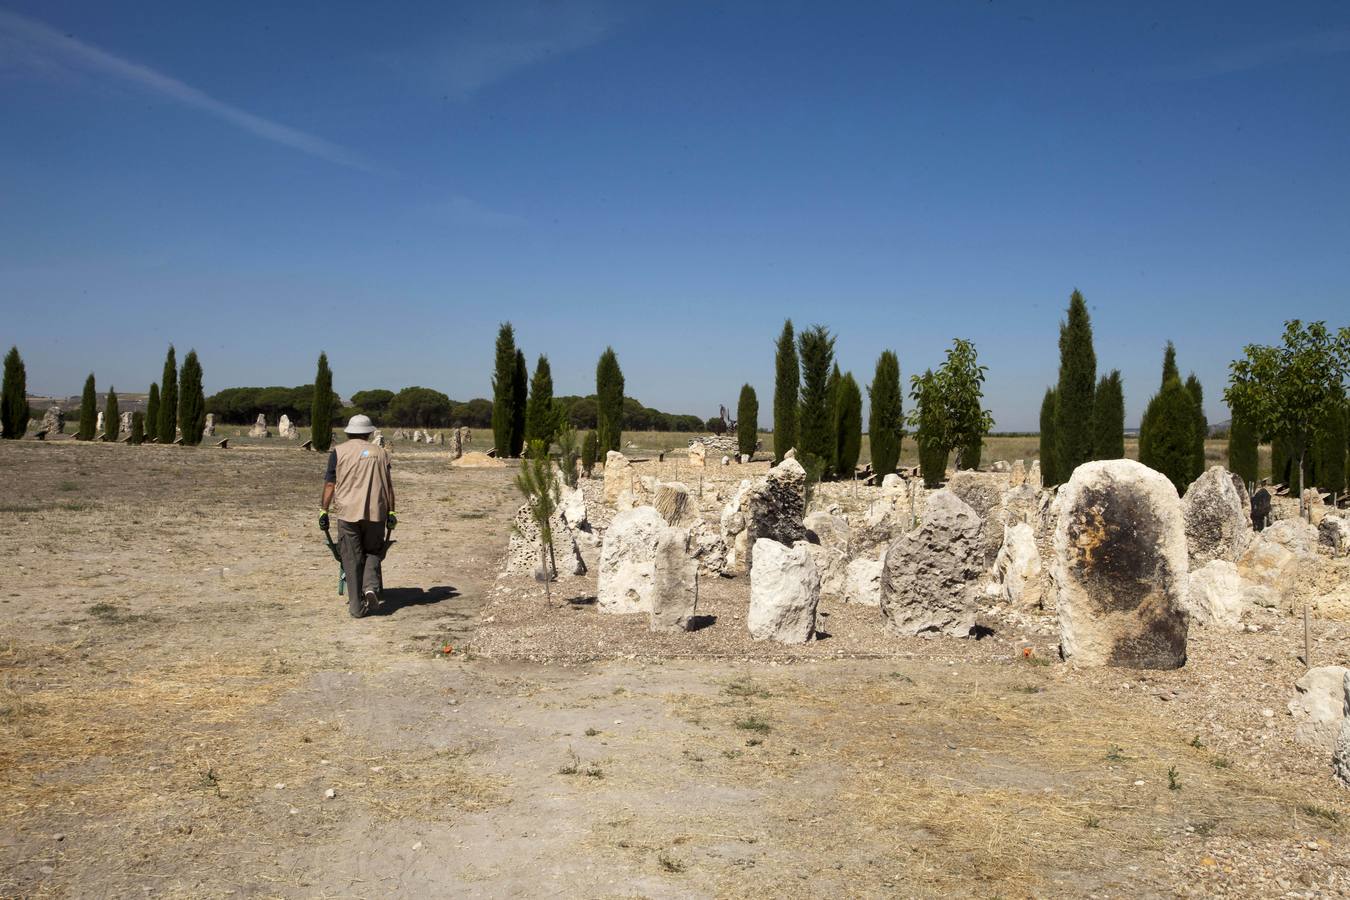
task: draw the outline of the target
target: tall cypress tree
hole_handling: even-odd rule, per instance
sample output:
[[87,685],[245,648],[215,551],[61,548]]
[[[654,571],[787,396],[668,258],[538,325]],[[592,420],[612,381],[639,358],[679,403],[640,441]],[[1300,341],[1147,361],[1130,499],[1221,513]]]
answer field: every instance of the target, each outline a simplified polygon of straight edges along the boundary
[[114,387],[110,385],[105,405],[104,433],[99,437],[106,442],[116,442],[119,436],[120,426],[120,412],[118,399]]
[[496,340],[494,370],[492,381],[493,398],[492,413],[492,426],[494,447],[499,457],[511,456],[512,434],[514,418],[512,405],[515,395],[516,350],[513,327],[509,321],[500,325]]
[[95,439],[97,426],[97,399],[94,374],[90,373],[84,386],[82,397],[77,435],[78,439],[84,441],[91,441]]
[[774,409],[774,464],[780,462],[788,450],[797,446],[798,438],[798,414],[800,371],[792,322],[788,318],[776,343]]
[[139,411],[134,411],[132,415],[130,434],[128,440],[129,445],[139,445],[144,442],[145,434],[145,425],[146,413]]
[[1040,408],[1039,459],[1043,484],[1048,487],[1060,484],[1062,480],[1056,462],[1056,441],[1055,430],[1057,398],[1055,388],[1047,388]]
[[[198,446],[202,442],[206,414],[202,369],[195,349],[190,349],[182,364],[179,385],[180,396],[178,417],[185,446]],[[324,428],[314,416],[314,412],[323,416],[324,410],[315,408],[311,415],[313,447],[318,450],[327,449],[327,444],[331,444],[331,428]],[[327,370],[327,363],[325,355],[321,360],[321,372],[326,378],[328,408],[327,413],[329,423],[332,417],[331,388],[331,374]],[[320,379],[316,376],[315,406],[320,402]]]
[[[1148,466],[1153,452],[1151,445],[1152,435],[1149,412],[1154,407],[1151,401],[1142,415],[1138,442],[1139,460]],[[1163,365],[1159,388],[1159,392],[1172,380],[1180,380],[1179,370],[1176,363],[1176,351],[1173,343],[1169,340],[1165,346]]]
[[1160,388],[1166,385],[1168,381],[1174,378],[1180,380],[1179,370],[1176,361],[1176,351],[1173,342],[1169,340],[1166,344],[1160,384]]
[[178,401],[177,378],[177,367],[174,347],[170,345],[166,357],[160,385],[160,401],[158,413],[158,421],[156,426],[158,442],[162,444],[173,444],[177,438],[177,409]]
[[1124,458],[1124,417],[1123,384],[1118,370],[1114,370],[1099,380],[1094,396],[1093,413],[1093,458],[1103,460]]
[[1230,422],[1227,453],[1228,469],[1237,474],[1248,484],[1253,484],[1259,480],[1258,461],[1258,446],[1257,435],[1248,422],[1234,409]]
[[829,477],[834,449],[828,383],[833,356],[834,339],[823,326],[816,325],[801,333],[798,338],[798,350],[801,361],[801,400],[799,453],[818,464],[823,463],[823,477]]
[[1344,494],[1346,489],[1347,415],[1345,403],[1337,403],[1330,409],[1315,438],[1314,454],[1316,458],[1317,487],[1322,491]]
[[512,387],[512,417],[511,456],[520,458],[525,447],[526,416],[528,399],[529,375],[523,351],[517,347]]
[[1172,377],[1150,401],[1146,414],[1151,427],[1147,458],[1141,453],[1141,462],[1166,476],[1181,495],[1194,479],[1196,414],[1193,397],[1178,378]]
[[26,391],[26,368],[15,345],[6,355],[4,362],[2,400],[0,400],[0,420],[3,424],[3,437],[7,439],[18,439],[23,437],[27,430],[30,413]]
[[827,470],[839,472],[837,453],[838,434],[836,429],[840,387],[842,382],[842,375],[837,360],[832,366],[826,387],[828,418],[831,424],[832,439],[830,453],[827,459]]
[[868,429],[873,471],[880,478],[895,471],[900,457],[904,423],[898,359],[894,351],[886,350],[878,357],[872,385],[868,388],[871,404]]
[[620,450],[623,418],[624,380],[615,352],[608,346],[598,361],[596,376],[598,448],[601,454]]
[[152,443],[157,440],[160,399],[159,387],[157,383],[152,383],[149,389],[147,403],[144,419],[144,439]]
[[739,397],[737,409],[737,432],[738,450],[743,455],[753,455],[758,441],[758,404],[756,392],[752,386],[747,383],[742,386]]
[[834,432],[836,437],[835,460],[836,475],[840,478],[852,478],[860,455],[862,431],[862,400],[861,391],[851,372],[843,375],[838,386],[834,411]]
[[553,440],[557,429],[558,420],[553,401],[553,384],[550,365],[546,355],[540,355],[530,384],[526,412],[525,435],[526,447],[537,441],[541,442],[547,449]]
[[1203,410],[1203,388],[1196,375],[1192,372],[1185,381],[1185,386],[1192,399],[1195,410],[1195,422],[1193,438],[1193,459],[1191,473],[1191,481],[1199,477],[1205,470],[1205,442],[1208,435],[1208,422]]
[[1074,290],[1070,298],[1066,321],[1061,324],[1059,341],[1060,357],[1059,377],[1056,390],[1055,449],[1056,464],[1062,478],[1067,479],[1076,467],[1092,458],[1092,411],[1096,374],[1096,360],[1088,310],[1080,291]]
[[1289,451],[1285,438],[1275,437],[1271,442],[1271,482],[1276,485],[1283,484],[1289,486],[1292,495],[1299,496],[1301,480],[1299,469]]
[[[312,447],[317,451],[326,452],[332,446],[332,425],[335,409],[332,397],[332,375],[327,358],[326,353],[321,351],[317,364],[316,373],[311,404],[311,414],[310,418]],[[184,439],[187,443],[187,425],[183,424]],[[204,429],[204,403],[203,405],[203,425]],[[197,440],[201,441],[199,432]]]

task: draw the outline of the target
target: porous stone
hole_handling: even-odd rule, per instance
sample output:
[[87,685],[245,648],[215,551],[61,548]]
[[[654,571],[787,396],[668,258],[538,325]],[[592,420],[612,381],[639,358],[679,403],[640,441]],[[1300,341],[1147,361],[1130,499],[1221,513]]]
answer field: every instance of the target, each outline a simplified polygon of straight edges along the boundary
[[1035,460],[1031,464],[1027,472],[1025,483],[1031,486],[1034,490],[1039,491],[1044,487],[1043,483],[1041,467],[1039,460]]
[[883,564],[882,560],[868,557],[861,557],[850,561],[846,569],[844,596],[844,602],[877,607],[881,605],[881,583]]
[[1250,586],[1241,576],[1235,564],[1224,559],[1214,559],[1188,574],[1187,604],[1192,623],[1203,626],[1212,626],[1231,629],[1241,629],[1241,617],[1249,605],[1248,590]]
[[697,508],[685,484],[678,482],[661,482],[656,489],[653,504],[669,525],[687,527],[698,518]]
[[1332,556],[1340,557],[1350,555],[1350,518],[1338,515],[1326,515],[1318,527],[1319,544],[1329,550]]
[[1250,523],[1249,507],[1244,497],[1245,490],[1240,494],[1230,472],[1222,466],[1214,466],[1207,470],[1188,487],[1182,501],[1182,507],[1191,566],[1198,568],[1215,559],[1234,562],[1242,555],[1253,533]]
[[689,553],[690,535],[686,529],[667,525],[657,534],[654,552],[653,573],[649,627],[651,631],[689,631],[695,617],[698,595],[698,561]]
[[805,471],[797,461],[789,458],[769,470],[764,480],[751,488],[747,500],[748,513],[746,519],[750,554],[745,564],[752,569],[754,546],[758,540],[766,538],[787,545],[806,539],[806,529],[803,521],[805,509]]
[[133,413],[129,411],[120,413],[119,422],[118,435],[129,435],[131,431]]
[[45,412],[42,422],[42,430],[44,430],[50,435],[62,434],[64,431],[65,419],[63,409],[58,405],[53,405]]
[[978,582],[984,568],[981,550],[981,521],[975,511],[950,490],[942,489],[928,495],[923,523],[895,541],[885,553],[881,582],[880,605],[887,626],[897,633],[911,635],[930,633],[965,636],[974,628]]
[[687,459],[688,464],[694,467],[703,468],[706,464],[707,447],[702,441],[697,441],[689,444]]
[[[538,527],[527,505],[522,505],[517,511],[513,520],[504,569],[506,573],[513,575],[543,575],[544,568],[543,544]],[[550,528],[552,532],[552,545],[551,564],[558,576],[578,576],[586,574],[587,566],[582,557],[573,530],[564,519],[559,510],[555,510],[550,520]]]
[[282,414],[279,420],[278,427],[278,435],[284,439],[295,439],[298,435],[298,431],[286,414]]
[[1274,523],[1263,532],[1263,537],[1267,540],[1281,545],[1297,556],[1306,557],[1314,555],[1320,540],[1320,535],[1317,527],[1300,518],[1282,519]]
[[1010,487],[1015,488],[1025,484],[1027,476],[1026,464],[1021,458],[1013,461],[1010,471]]
[[995,473],[1012,473],[1012,464],[1005,460],[997,460],[989,465],[989,471]]
[[1184,520],[1177,491],[1165,476],[1131,459],[1088,462],[1078,467],[1057,495],[1054,576],[1062,655],[1077,664],[1166,669],[1179,667],[1185,663],[1188,623],[1185,601],[1189,573]]
[[748,570],[749,545],[748,522],[750,492],[753,486],[752,480],[742,479],[735,493],[722,510],[719,522],[722,540],[727,548],[727,570],[734,573],[743,573]]
[[617,502],[620,494],[626,490],[632,491],[634,482],[632,467],[626,456],[619,452],[611,450],[606,455],[603,472],[603,500],[606,506],[614,506]]
[[637,613],[650,611],[657,538],[667,526],[654,507],[641,506],[616,514],[604,536],[598,573],[597,606],[602,613]]
[[990,583],[995,596],[1015,609],[1026,611],[1041,609],[1043,599],[1042,564],[1033,529],[1024,521],[1005,527],[1004,539],[995,561]]
[[726,572],[728,565],[728,547],[721,535],[717,526],[699,519],[690,528],[690,552],[698,561],[700,574],[708,576],[720,576]]
[[249,432],[249,437],[254,438],[265,438],[270,437],[270,432],[266,423],[265,415],[260,412],[254,425]]
[[830,599],[843,598],[849,554],[850,531],[847,518],[824,511],[810,513],[803,522],[807,532],[808,546],[821,578],[821,596]]
[[1295,695],[1287,705],[1294,722],[1294,738],[1298,743],[1330,752],[1334,749],[1346,715],[1346,680],[1350,670],[1343,666],[1333,665],[1308,669],[1295,685]]
[[1259,590],[1249,590],[1248,595],[1253,604],[1267,608],[1276,608],[1292,590],[1299,558],[1283,545],[1267,537],[1267,532],[1263,532],[1250,542],[1245,552],[1238,562],[1238,572],[1245,580]]
[[1305,487],[1301,493],[1301,501],[1308,517],[1307,521],[1313,526],[1319,525],[1327,509],[1323,496],[1316,487]]
[[1002,498],[1010,483],[1007,474],[1000,472],[981,472],[973,470],[961,470],[954,473],[947,483],[947,489],[972,508],[981,521],[981,537],[980,546],[983,565],[992,565],[1002,544],[1005,520]]
[[1343,683],[1343,717],[1333,753],[1333,774],[1342,785],[1350,788],[1350,672],[1346,673]]
[[788,644],[800,644],[811,640],[815,633],[815,621],[820,589],[820,578],[804,541],[790,547],[770,538],[760,538],[754,543],[753,552],[756,562],[751,571],[751,597],[747,620],[748,630],[754,640],[772,640]]
[[102,411],[98,411],[96,419],[95,430],[95,437],[101,439],[105,432],[105,413]]
[[213,413],[207,413],[205,419],[203,437],[214,437],[216,433],[215,416]]

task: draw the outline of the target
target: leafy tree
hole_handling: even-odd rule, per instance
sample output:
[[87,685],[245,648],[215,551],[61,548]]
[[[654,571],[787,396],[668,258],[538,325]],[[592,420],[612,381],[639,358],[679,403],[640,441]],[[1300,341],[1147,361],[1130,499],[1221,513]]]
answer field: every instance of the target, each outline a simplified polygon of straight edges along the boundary
[[530,384],[526,412],[525,437],[527,445],[540,440],[546,447],[551,444],[559,425],[559,417],[554,407],[553,392],[553,384],[550,365],[546,356],[540,355]]
[[132,445],[139,445],[143,443],[145,438],[145,429],[146,413],[139,411],[132,412],[131,427],[128,443]]
[[581,454],[582,468],[587,478],[592,477],[594,467],[597,461],[599,446],[598,433],[593,429],[586,432],[582,442],[582,450]]
[[1315,448],[1317,480],[1315,484],[1321,491],[1342,494],[1346,492],[1347,410],[1345,402],[1332,404],[1317,434]]
[[904,423],[898,359],[894,351],[886,350],[878,357],[872,385],[868,388],[871,404],[868,430],[870,443],[873,471],[880,477],[893,473],[898,465],[904,432]]
[[1206,467],[1205,454],[1205,441],[1208,435],[1208,422],[1203,410],[1203,388],[1197,376],[1192,372],[1185,381],[1185,386],[1192,399],[1195,410],[1195,422],[1193,438],[1193,462],[1192,466],[1193,478],[1197,477],[1204,472]]
[[1093,458],[1105,460],[1124,458],[1124,407],[1122,378],[1118,369],[1099,379],[1094,395],[1092,428],[1093,436]]
[[753,455],[758,441],[758,403],[756,393],[752,386],[747,383],[742,386],[738,400],[737,415],[737,436],[739,452],[743,455]]
[[[332,442],[332,422],[336,408],[332,400],[332,375],[325,352],[321,352],[317,365],[311,409],[311,433],[312,447],[318,451],[325,452],[330,449]],[[186,439],[186,425],[184,429]]]
[[776,344],[776,366],[774,404],[774,464],[781,462],[786,452],[798,444],[798,410],[800,371],[792,321],[787,319]]
[[978,463],[978,449],[993,423],[992,415],[982,407],[982,386],[987,376],[987,367],[979,364],[974,343],[955,338],[943,364],[935,374],[930,370],[923,376],[912,376],[911,396],[922,406],[911,413],[909,421],[923,433],[917,437],[927,442],[927,452],[933,461],[941,451],[944,468],[947,455],[953,450],[957,451],[956,468],[961,469]]
[[516,394],[515,386],[516,368],[516,351],[513,326],[507,322],[500,325],[495,347],[495,366],[492,381],[493,396],[492,425],[494,444],[498,457],[511,456],[514,417],[513,405]]
[[97,426],[97,400],[94,375],[90,373],[84,386],[81,403],[77,436],[79,440],[90,441],[95,439]]
[[1333,335],[1321,321],[1303,325],[1299,319],[1286,322],[1282,346],[1247,345],[1244,349],[1244,357],[1230,364],[1230,384],[1223,395],[1230,408],[1248,420],[1261,438],[1283,440],[1298,472],[1305,472],[1311,440],[1334,406],[1344,402],[1345,379],[1350,372],[1350,328],[1343,327]]
[[174,347],[170,345],[166,357],[160,385],[160,403],[158,411],[158,420],[156,424],[158,443],[168,445],[173,444],[177,438],[178,387],[177,382],[177,367]]
[[575,429],[564,420],[559,419],[557,427],[556,438],[560,451],[559,466],[563,483],[570,488],[575,488],[578,480],[577,466],[579,458],[578,440]]
[[930,368],[924,374],[911,376],[911,398],[916,402],[908,421],[916,430],[915,438],[918,444],[920,469],[925,485],[931,489],[940,485],[945,477],[946,465],[950,448],[945,419],[945,400],[936,376]]
[[[195,349],[190,349],[182,365],[179,386],[180,397],[178,415],[184,445],[197,447],[201,443],[205,425],[206,407],[203,386],[203,372]],[[331,432],[316,425],[313,437],[315,449],[319,449],[319,437],[322,432],[329,435],[328,439],[331,443]],[[317,384],[315,394],[317,402],[319,391]],[[326,360],[320,363],[326,370]],[[331,397],[331,387],[328,392]]]
[[556,565],[551,524],[560,494],[556,469],[542,441],[535,441],[530,446],[529,458],[523,463],[515,479],[517,488],[524,498],[530,517],[538,532],[540,540],[540,569],[546,588],[546,596],[551,600],[550,582],[556,577]]
[[120,416],[119,403],[114,387],[110,385],[105,404],[104,433],[100,436],[104,442],[116,442],[119,436],[120,426]]
[[624,418],[623,398],[624,380],[615,352],[608,346],[598,361],[596,377],[597,391],[597,417],[598,447],[597,456],[610,451],[620,451]]
[[1057,397],[1055,388],[1047,388],[1043,400],[1040,411],[1039,456],[1043,484],[1047,487],[1057,485],[1065,480],[1061,475],[1057,466],[1055,457],[1056,449],[1055,429]]
[[522,350],[518,348],[516,352],[515,369],[513,379],[511,452],[512,457],[520,457],[526,446],[526,417],[528,397],[529,376],[525,357]]
[[432,389],[419,386],[410,386],[397,393],[388,406],[387,417],[391,425],[403,427],[425,428],[446,427],[450,425],[451,401],[444,393]]
[[26,370],[16,346],[12,346],[4,361],[3,384],[3,398],[0,402],[0,421],[3,425],[3,437],[9,439],[19,439],[25,435],[31,415],[27,399],[26,384]]
[[377,424],[383,424],[390,404],[395,395],[392,391],[384,389],[372,389],[357,392],[351,395],[351,404],[359,413],[367,415]]
[[850,371],[842,376],[838,390],[834,413],[834,432],[836,436],[835,463],[837,476],[841,478],[853,476],[861,450],[862,426],[862,392]]
[[830,477],[835,443],[832,428],[828,380],[833,357],[834,339],[823,326],[816,325],[802,332],[797,339],[801,363],[801,394],[799,455],[816,459],[824,463],[822,477]]
[[159,388],[157,383],[152,383],[149,388],[145,418],[145,426],[144,440],[154,442],[157,437],[160,400]]
[[1253,484],[1259,480],[1258,461],[1258,439],[1251,425],[1240,415],[1233,411],[1230,422],[1227,453],[1227,464],[1229,469],[1240,476],[1248,485]]
[[708,418],[705,423],[706,430],[717,435],[723,435],[726,431],[726,424],[720,415]]
[[1056,390],[1055,453],[1058,469],[1067,477],[1079,465],[1093,458],[1092,410],[1096,373],[1096,360],[1089,314],[1081,293],[1075,289],[1071,294],[1066,321],[1061,323],[1059,340],[1060,358],[1059,376]]

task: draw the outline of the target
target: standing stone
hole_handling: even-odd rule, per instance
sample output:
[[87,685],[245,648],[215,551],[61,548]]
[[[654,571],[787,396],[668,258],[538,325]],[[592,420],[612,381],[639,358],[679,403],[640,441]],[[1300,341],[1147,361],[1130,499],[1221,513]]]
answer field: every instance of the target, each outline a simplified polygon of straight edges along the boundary
[[63,411],[59,405],[53,405],[45,412],[42,422],[42,430],[44,430],[50,435],[62,434],[64,430],[65,419]]
[[843,599],[845,591],[849,558],[850,529],[846,518],[822,510],[810,514],[803,520],[807,533],[807,546],[821,578],[821,596],[830,599]]
[[1025,462],[1021,458],[1013,461],[1010,474],[1010,486],[1014,488],[1018,487],[1026,483],[1027,477]]
[[668,525],[658,533],[655,548],[649,629],[653,631],[689,631],[695,617],[698,595],[698,562],[689,552],[690,536],[688,530]]
[[450,458],[452,461],[460,458],[463,453],[463,445],[461,431],[457,428],[450,432],[447,444]]
[[746,518],[750,553],[746,562],[748,567],[753,568],[753,555],[755,543],[763,537],[787,546],[807,538],[804,522],[806,472],[794,458],[785,458],[780,464],[770,469],[764,481],[751,488],[748,497],[748,514]]
[[633,490],[633,471],[629,461],[620,451],[607,451],[604,467],[604,480],[603,499],[605,504],[612,507],[616,504],[619,496],[625,490]]
[[1333,754],[1333,774],[1344,785],[1350,788],[1350,672],[1347,672],[1343,682],[1343,715]]
[[206,414],[203,433],[203,437],[215,437],[215,414],[213,413]]
[[1248,503],[1238,491],[1229,472],[1223,466],[1212,466],[1189,486],[1182,500],[1182,510],[1191,565],[1198,568],[1215,559],[1234,562],[1241,556],[1252,536]]
[[119,419],[119,436],[124,435],[129,435],[131,432],[131,425],[133,413],[129,411],[120,414]]
[[1044,487],[1043,482],[1040,461],[1035,459],[1031,464],[1027,472],[1025,483],[1029,485],[1035,490],[1039,491]]
[[98,411],[96,419],[95,432],[95,439],[100,441],[105,433],[105,413],[102,411]]
[[1017,610],[1028,611],[1040,609],[1043,603],[1042,564],[1032,526],[1024,522],[1019,522],[1005,528],[1004,540],[994,564],[991,582],[992,593],[1005,603]]
[[679,482],[663,482],[657,486],[654,499],[654,506],[668,524],[688,528],[698,517],[696,506],[690,496],[687,486]]
[[1166,669],[1185,664],[1188,622],[1185,604],[1188,570],[1184,515],[1175,488],[1165,476],[1131,459],[1088,462],[1078,467],[1057,495],[1054,576],[1063,657],[1081,665]]
[[760,538],[752,548],[756,562],[751,571],[751,597],[746,626],[754,640],[773,640],[788,644],[800,644],[811,640],[815,633],[815,621],[820,589],[820,578],[804,542],[790,547],[769,538]]
[[1003,543],[1005,519],[1002,500],[1008,485],[1007,475],[999,472],[980,472],[973,470],[961,470],[954,473],[947,483],[947,489],[972,508],[981,521],[981,551],[984,567],[992,565]]
[[377,446],[382,447],[386,447],[386,438],[378,428],[372,435],[370,440]]
[[706,445],[700,441],[696,441],[689,446],[688,453],[688,464],[694,467],[703,468],[706,464],[706,454],[707,450]]
[[851,561],[846,568],[844,596],[844,601],[850,603],[878,607],[881,601],[881,585],[883,562],[879,559],[861,557]]
[[[544,576],[545,555],[543,542],[537,525],[527,505],[521,505],[513,519],[504,570],[507,574]],[[551,574],[562,576],[578,576],[586,574],[587,568],[582,556],[573,530],[556,509],[550,521],[552,541],[551,565],[555,571]]]
[[658,535],[668,526],[653,507],[641,506],[617,514],[606,531],[601,549],[598,579],[597,606],[602,613],[637,613],[650,611],[654,576],[654,563]]
[[949,489],[934,491],[927,499],[924,521],[919,526],[895,541],[885,553],[882,572],[880,605],[887,627],[898,634],[913,635],[932,633],[966,637],[974,627],[978,582],[985,568],[981,550],[981,520],[973,509]]
[[1264,530],[1271,513],[1272,503],[1270,491],[1263,486],[1253,494],[1251,500],[1251,519],[1254,530],[1260,532]]
[[1343,666],[1334,665],[1310,668],[1296,683],[1294,699],[1287,704],[1295,725],[1294,738],[1299,744],[1332,752],[1345,719],[1346,683],[1350,670]]
[[748,479],[742,479],[736,492],[723,509],[720,518],[720,528],[722,540],[727,549],[727,569],[734,573],[743,573],[748,571],[749,543],[748,527],[749,499],[753,483]]
[[294,439],[298,437],[298,431],[286,414],[281,414],[278,425],[278,435],[284,439]]
[[1322,495],[1316,487],[1307,487],[1302,490],[1300,498],[1308,516],[1307,521],[1314,526],[1319,525],[1327,509]]
[[270,437],[270,432],[266,423],[265,415],[260,412],[255,423],[249,433],[249,437],[254,438],[265,438]]
[[1241,616],[1248,605],[1248,593],[1251,586],[1241,576],[1236,565],[1226,560],[1214,559],[1189,573],[1186,604],[1192,623],[1203,626],[1214,626],[1231,629],[1241,629]]

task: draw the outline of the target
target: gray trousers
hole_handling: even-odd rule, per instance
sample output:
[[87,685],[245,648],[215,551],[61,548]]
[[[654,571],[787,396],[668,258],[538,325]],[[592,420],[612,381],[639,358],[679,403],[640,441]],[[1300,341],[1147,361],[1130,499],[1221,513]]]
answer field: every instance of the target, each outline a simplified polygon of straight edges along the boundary
[[382,592],[381,552],[385,535],[384,522],[350,522],[338,520],[339,537],[338,542],[345,573],[349,612],[353,617],[360,617],[367,611],[364,596],[366,591],[375,591],[378,597]]

